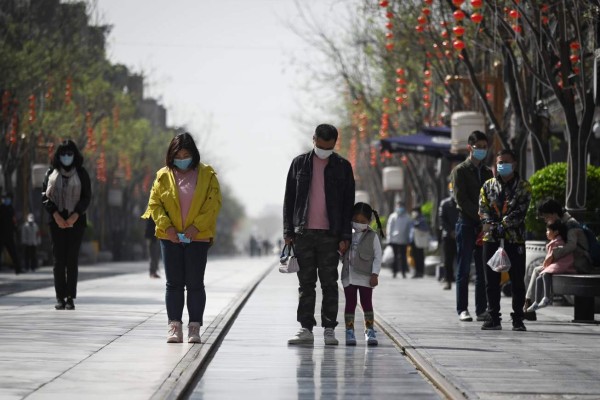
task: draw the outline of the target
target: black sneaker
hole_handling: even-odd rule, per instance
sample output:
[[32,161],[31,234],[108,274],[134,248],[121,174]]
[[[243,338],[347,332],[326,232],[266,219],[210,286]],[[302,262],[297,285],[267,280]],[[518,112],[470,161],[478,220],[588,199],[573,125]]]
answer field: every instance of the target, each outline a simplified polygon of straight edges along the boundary
[[75,308],[74,303],[72,298],[67,298],[67,300],[64,308],[67,310],[74,310]]
[[502,330],[502,327],[500,321],[494,321],[493,319],[489,319],[485,321],[481,327],[482,330]]
[[64,310],[66,306],[65,300],[63,299],[57,299],[57,304],[56,302],[55,309],[58,310]]
[[532,321],[536,321],[537,319],[536,311],[533,311],[529,312],[525,311],[523,315],[523,317],[525,320]]
[[512,328],[513,331],[525,331],[527,330],[522,320],[513,320],[512,323],[513,327]]

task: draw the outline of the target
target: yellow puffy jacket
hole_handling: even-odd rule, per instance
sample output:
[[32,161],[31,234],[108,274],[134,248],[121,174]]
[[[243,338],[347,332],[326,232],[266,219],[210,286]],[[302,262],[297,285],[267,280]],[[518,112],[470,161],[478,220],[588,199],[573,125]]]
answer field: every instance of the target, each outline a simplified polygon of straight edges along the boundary
[[199,163],[198,179],[190,208],[186,220],[182,222],[178,190],[173,173],[168,167],[161,168],[157,173],[151,191],[147,209],[141,218],[145,219],[152,218],[156,224],[155,235],[160,239],[167,239],[166,229],[172,226],[179,232],[183,232],[189,225],[194,225],[199,231],[194,240],[212,240],[216,234],[216,223],[218,214],[221,207],[221,197],[220,188],[216,173],[211,166]]

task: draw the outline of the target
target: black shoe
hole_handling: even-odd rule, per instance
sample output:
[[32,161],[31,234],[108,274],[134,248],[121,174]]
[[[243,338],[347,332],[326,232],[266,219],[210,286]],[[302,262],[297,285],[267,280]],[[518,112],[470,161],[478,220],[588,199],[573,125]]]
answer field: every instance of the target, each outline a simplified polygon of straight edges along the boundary
[[492,319],[488,319],[490,320],[485,321],[481,327],[482,330],[502,330],[502,327],[500,321],[496,321]]
[[451,284],[452,283],[448,282],[444,285],[443,290],[451,290]]
[[74,310],[75,308],[75,306],[72,298],[67,298],[67,300],[64,308],[67,310]]
[[523,317],[526,320],[531,321],[535,321],[537,320],[537,316],[535,311],[530,311],[532,312],[524,312]]
[[513,325],[512,330],[515,331],[525,331],[527,330],[522,320],[513,320],[512,325]]
[[55,309],[58,310],[64,310],[66,306],[65,300],[63,299],[57,299],[57,304],[56,302]]

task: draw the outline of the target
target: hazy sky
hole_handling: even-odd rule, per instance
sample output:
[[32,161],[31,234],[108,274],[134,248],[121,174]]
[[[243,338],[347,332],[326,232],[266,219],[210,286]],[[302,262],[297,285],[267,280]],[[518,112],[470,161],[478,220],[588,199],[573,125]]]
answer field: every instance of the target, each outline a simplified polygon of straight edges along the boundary
[[[173,126],[186,125],[197,138],[201,153],[207,154],[203,161],[216,165],[221,180],[230,186],[250,216],[259,216],[268,208],[280,210],[284,192],[285,177],[292,157],[311,148],[313,127],[322,122],[335,122],[319,108],[315,108],[306,91],[300,90],[311,76],[300,67],[305,61],[317,62],[318,55],[285,25],[291,21],[298,24],[298,13],[293,0],[119,0],[97,0],[97,17],[101,23],[114,25],[109,38],[108,54],[111,60],[127,65],[133,72],[142,72],[147,75],[146,94],[159,99],[168,111],[168,123]],[[303,4],[311,4],[323,10],[330,1],[301,0]]]

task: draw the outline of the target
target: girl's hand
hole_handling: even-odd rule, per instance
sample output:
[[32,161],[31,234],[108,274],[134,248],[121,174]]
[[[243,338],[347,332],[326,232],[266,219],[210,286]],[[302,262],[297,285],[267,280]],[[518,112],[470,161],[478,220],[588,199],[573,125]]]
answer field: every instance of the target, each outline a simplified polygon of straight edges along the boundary
[[191,225],[185,229],[183,233],[189,240],[193,240],[199,232],[199,230],[193,225]]
[[338,245],[338,250],[341,255],[344,255],[349,245],[349,241],[340,241]]
[[376,274],[372,274],[370,278],[370,286],[372,287],[376,287],[378,284],[378,275]]
[[170,226],[170,227],[165,230],[167,231],[165,231],[167,235],[169,240],[174,243],[180,243],[179,238],[178,238],[176,229],[172,226]]

